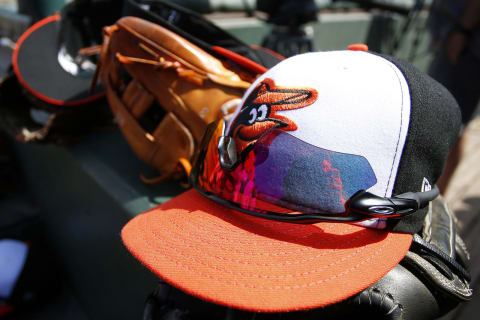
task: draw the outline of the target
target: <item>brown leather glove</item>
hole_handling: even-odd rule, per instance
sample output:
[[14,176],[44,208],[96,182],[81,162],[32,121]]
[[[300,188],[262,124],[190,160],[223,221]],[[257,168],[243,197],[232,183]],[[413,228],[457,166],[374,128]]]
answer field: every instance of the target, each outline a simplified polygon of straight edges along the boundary
[[179,178],[189,173],[190,165],[196,147],[199,143],[207,124],[219,118],[227,115],[234,110],[251,81],[242,80],[239,75],[225,67],[222,62],[180,36],[154,23],[136,17],[123,17],[114,25],[104,28],[104,38],[97,70],[107,91],[107,97],[112,111],[127,141],[139,158],[158,169],[162,175],[154,179],[142,179],[146,182],[159,182],[170,177]]

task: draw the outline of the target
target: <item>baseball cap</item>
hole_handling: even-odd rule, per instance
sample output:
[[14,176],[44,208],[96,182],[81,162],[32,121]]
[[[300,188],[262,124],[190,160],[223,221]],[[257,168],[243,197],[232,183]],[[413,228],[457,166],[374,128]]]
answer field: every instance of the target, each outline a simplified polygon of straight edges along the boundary
[[77,0],[65,5],[60,12],[36,22],[23,33],[18,40],[12,56],[12,63],[14,71],[19,81],[30,94],[44,102],[58,106],[71,106],[83,104],[96,100],[104,96],[104,91],[99,83],[90,94],[89,90],[96,67],[96,53],[88,54],[78,53],[81,49],[98,45],[102,43],[102,26],[113,24],[121,15],[122,6],[114,0],[93,0],[89,1]]
[[150,270],[167,282],[192,295],[214,303],[251,311],[278,312],[317,308],[341,301],[360,292],[380,279],[398,264],[408,251],[414,234],[421,230],[429,201],[439,194],[433,186],[441,174],[448,151],[458,136],[460,125],[460,114],[455,100],[445,88],[407,62],[395,58],[364,51],[332,51],[302,54],[284,60],[259,77],[246,92],[231,121],[212,123],[206,132],[191,177],[194,188],[163,204],[132,219],[122,230],[122,240],[129,251]]

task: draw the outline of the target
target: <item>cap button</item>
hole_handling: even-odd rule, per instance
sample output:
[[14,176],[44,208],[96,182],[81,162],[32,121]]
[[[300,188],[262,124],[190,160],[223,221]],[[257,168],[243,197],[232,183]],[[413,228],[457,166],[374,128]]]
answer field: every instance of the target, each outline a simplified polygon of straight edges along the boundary
[[348,50],[355,51],[368,51],[368,46],[366,44],[360,43],[355,43],[357,44],[352,44],[347,47]]

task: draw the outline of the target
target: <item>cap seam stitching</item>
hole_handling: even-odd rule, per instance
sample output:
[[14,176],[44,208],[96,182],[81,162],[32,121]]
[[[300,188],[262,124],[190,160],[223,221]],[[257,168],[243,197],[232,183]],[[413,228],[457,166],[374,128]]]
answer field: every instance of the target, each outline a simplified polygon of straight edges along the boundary
[[[340,264],[350,258],[359,254],[362,250],[357,250],[353,253],[325,266],[316,269],[310,270],[303,272],[298,272],[293,274],[275,275],[263,275],[254,273],[240,272],[234,272],[230,270],[218,267],[218,266],[203,262],[197,258],[191,257],[183,253],[173,246],[168,246],[181,256],[185,257],[189,260],[211,269],[229,274],[233,276],[244,276],[253,278],[272,279],[276,279],[295,278],[312,274],[318,273],[324,270]],[[217,260],[224,261],[231,261],[239,263],[240,265],[255,266],[263,266],[258,264],[249,263],[246,261],[226,259],[213,255],[203,255],[213,258]],[[290,264],[286,264],[283,266],[287,266]],[[262,265],[268,267],[269,265]],[[298,262],[293,264],[299,264]],[[165,252],[163,255],[166,256]]]
[[[268,287],[261,285],[258,286],[245,284],[240,282],[234,281],[223,280],[213,276],[207,274],[199,270],[195,270],[187,265],[177,261],[175,261],[169,256],[162,252],[157,252],[155,253],[160,254],[170,261],[177,265],[182,266],[188,270],[196,272],[201,275],[207,278],[236,286],[241,286],[247,288],[251,288],[258,289],[256,288],[271,290],[294,290],[309,287],[315,286],[319,284],[328,282],[336,278],[347,274],[353,271],[358,268],[362,265],[373,259],[373,257],[378,256],[389,243],[392,238],[389,238],[386,242],[371,255],[366,259],[357,264],[352,267],[337,275],[334,275],[328,278],[300,285],[290,286],[282,286]],[[149,248],[154,248],[147,242],[145,242]],[[142,238],[146,240],[143,236]]]
[[[254,264],[246,262],[241,260],[235,259],[228,259],[220,257],[213,255],[206,254],[206,253],[202,251],[201,253],[210,257],[216,258],[217,260],[221,260],[234,262],[245,265],[253,265],[267,267],[282,265],[282,266],[295,265],[296,265],[310,261],[312,261],[325,256],[328,255],[328,251],[323,254],[318,254],[314,257],[312,257],[308,259],[304,259],[298,260],[291,262],[285,262],[281,264],[276,263],[274,264],[268,264],[264,263],[262,264],[256,263]],[[184,240],[181,241],[188,247],[193,247]],[[158,233],[157,233],[153,231],[154,236],[158,236]],[[198,252],[200,249],[193,248]],[[364,247],[361,247],[363,248],[359,251],[362,251]],[[148,239],[144,238],[142,239],[146,240]]]
[[[402,99],[401,105],[400,120],[400,124],[397,143],[395,148],[395,152],[391,167],[387,185],[383,196],[387,196],[387,192],[391,183],[395,162],[397,158],[398,153],[398,149],[400,142],[403,125],[404,103],[405,103],[404,98],[404,92],[402,82],[398,74],[399,70],[395,70],[399,68],[397,67],[390,62],[386,60],[384,60],[387,65],[393,70],[398,80],[401,93],[401,101]],[[392,195],[393,193],[393,186],[392,188]]]
[[[218,256],[208,254],[203,251],[201,253],[206,256],[211,257],[218,260],[229,261],[234,262],[245,265],[269,267],[274,265],[278,266],[279,265],[286,266],[293,265],[297,265],[308,261],[312,261],[317,258],[322,257],[328,254],[328,252],[322,255],[317,255],[309,259],[297,260],[297,261],[280,264],[265,264],[251,263],[244,261],[236,259],[237,260],[223,258]],[[365,246],[360,247],[362,248],[357,249],[352,253],[344,257],[342,261],[353,256],[355,256],[364,250]],[[179,240],[184,243],[188,247],[193,248],[197,253],[200,249],[195,248],[187,243],[186,240],[181,239],[177,238]],[[147,233],[141,231],[142,238],[149,247],[153,248],[147,240],[144,235]],[[186,257],[185,254],[180,253],[178,249],[170,245],[168,246],[181,255]],[[151,229],[151,233],[158,238],[158,233]],[[211,265],[199,262],[205,266],[210,267],[216,269]],[[335,265],[341,263],[336,261],[336,263],[328,265],[329,266]],[[147,231],[147,227],[144,227],[142,231]],[[388,238],[387,243],[391,241],[391,238]],[[144,224],[147,225],[145,219]]]
[[[318,258],[320,258],[332,253],[333,252],[326,252],[323,254],[317,254],[309,259],[295,260],[297,261],[285,263],[283,265],[299,264],[305,262],[314,260]],[[187,247],[191,247],[192,248],[196,251],[200,250],[187,243],[185,239],[180,241],[185,244]],[[240,260],[229,260],[239,263],[246,264]],[[308,248],[304,249],[296,250],[297,252],[302,251],[308,251]],[[273,264],[272,265],[262,264],[258,264],[256,265],[263,266],[272,266]],[[156,236],[160,235],[157,232],[153,231],[151,232]],[[362,237],[360,235],[353,239],[351,240],[355,240]],[[341,249],[328,249],[332,251],[337,251]],[[235,251],[239,253],[243,253],[242,252],[232,249]],[[347,243],[352,243],[355,241],[350,241]],[[174,224],[178,227],[181,227],[176,224]],[[219,259],[225,260],[227,260],[223,258]],[[271,255],[265,255],[268,256],[273,256]],[[278,255],[276,256],[280,256],[282,255]],[[274,265],[278,265],[280,264],[276,264]],[[204,252],[201,253],[205,254]],[[285,254],[287,253],[282,253]],[[216,256],[211,256],[214,257]]]

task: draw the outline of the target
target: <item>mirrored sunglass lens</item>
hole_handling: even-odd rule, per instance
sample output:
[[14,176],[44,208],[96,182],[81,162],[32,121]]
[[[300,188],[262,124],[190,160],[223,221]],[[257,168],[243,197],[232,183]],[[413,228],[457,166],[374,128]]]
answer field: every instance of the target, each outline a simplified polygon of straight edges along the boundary
[[206,154],[203,169],[199,176],[199,184],[202,189],[208,191],[221,198],[232,201],[247,210],[262,212],[266,210],[279,212],[292,211],[311,213],[338,214],[345,212],[345,203],[357,190],[368,189],[376,183],[376,177],[368,161],[362,156],[331,151],[314,146],[303,141],[282,130],[272,129],[262,135],[248,152],[238,159],[238,163],[232,170],[226,170],[220,165],[218,147],[218,143],[221,133],[212,138]]

